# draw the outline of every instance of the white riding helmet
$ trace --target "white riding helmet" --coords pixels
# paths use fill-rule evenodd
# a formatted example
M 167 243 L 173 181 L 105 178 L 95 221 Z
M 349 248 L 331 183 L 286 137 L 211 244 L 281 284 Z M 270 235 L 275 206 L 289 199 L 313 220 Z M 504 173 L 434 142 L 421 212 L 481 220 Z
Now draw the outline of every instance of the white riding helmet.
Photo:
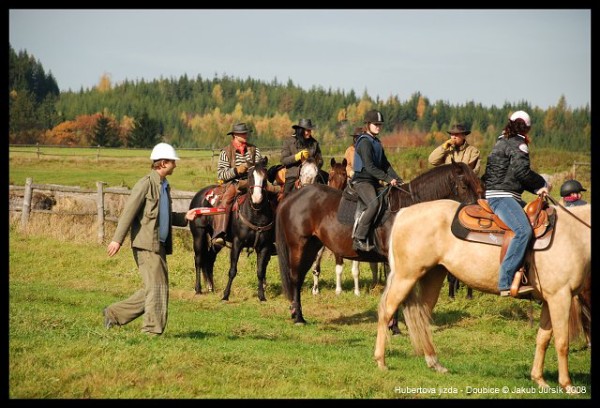
M 531 120 L 529 114 L 524 111 L 520 110 L 515 112 L 510 116 L 510 120 L 514 122 L 518 119 L 519 119 L 523 120 L 526 125 L 526 126 L 530 127 L 531 125 Z
M 170 144 L 164 143 L 158 143 L 153 149 L 149 158 L 154 161 L 162 159 L 171 160 L 180 160 L 176 153 L 174 149 Z

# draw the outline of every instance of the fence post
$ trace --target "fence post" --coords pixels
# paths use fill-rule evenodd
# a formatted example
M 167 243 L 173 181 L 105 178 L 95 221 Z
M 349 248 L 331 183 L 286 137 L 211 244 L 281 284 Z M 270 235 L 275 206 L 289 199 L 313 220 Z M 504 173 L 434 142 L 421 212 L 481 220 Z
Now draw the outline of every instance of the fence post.
M 100 156 L 100 145 L 98 145 L 97 148 L 97 152 L 96 159 L 98 163 Z
M 36 146 L 37 159 L 39 160 L 40 158 L 41 153 L 39 143 L 36 143 L 37 148 Z
M 21 226 L 22 230 L 25 230 L 27 226 L 31 208 L 32 197 L 32 193 L 33 187 L 32 189 L 33 182 L 32 178 L 28 177 L 30 178 L 26 178 L 23 203 L 21 222 Z
M 97 233 L 98 237 L 98 243 L 101 244 L 103 243 L 105 230 L 104 229 L 104 221 L 105 223 L 104 214 L 104 195 L 103 188 L 105 183 L 100 181 L 96 181 L 97 189 L 97 196 L 96 203 L 97 207 L 98 223 L 98 229 Z

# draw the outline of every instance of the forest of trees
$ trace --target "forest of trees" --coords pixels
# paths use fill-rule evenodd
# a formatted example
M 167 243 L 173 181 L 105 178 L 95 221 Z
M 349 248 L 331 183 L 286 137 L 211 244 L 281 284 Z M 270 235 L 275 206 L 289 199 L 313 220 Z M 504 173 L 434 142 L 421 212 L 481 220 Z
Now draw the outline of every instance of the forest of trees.
M 51 73 L 46 74 L 41 63 L 25 51 L 15 52 L 9 44 L 9 143 L 14 144 L 32 144 L 117 147 L 121 146 L 149 148 L 159 141 L 166 141 L 177 147 L 220 148 L 231 140 L 226 134 L 235 122 L 247 122 L 254 130 L 250 141 L 260 146 L 278 146 L 282 138 L 291 134 L 293 125 L 302 117 L 311 118 L 317 125 L 315 136 L 323 145 L 345 147 L 351 139 L 347 136 L 355 126 L 360 126 L 365 112 L 371 109 L 381 110 L 386 118 L 381 140 L 388 146 L 413 146 L 436 145 L 447 138 L 446 130 L 455 122 L 463 122 L 471 130 L 470 143 L 489 150 L 505 125 L 510 113 L 521 108 L 531 114 L 534 125 L 530 136 L 535 146 L 587 152 L 591 150 L 591 107 L 571 109 L 562 95 L 554 106 L 544 110 L 524 102 L 487 107 L 472 101 L 464 105 L 452 105 L 443 101 L 430 101 L 426 96 L 416 93 L 403 103 L 396 95 L 384 100 L 373 100 L 367 93 L 358 96 L 353 92 L 332 91 L 317 86 L 305 91 L 290 80 L 285 84 L 224 76 L 220 78 L 189 78 L 185 75 L 178 78 L 130 81 L 113 85 L 108 75 L 103 75 L 95 87 L 74 92 L 61 92 Z

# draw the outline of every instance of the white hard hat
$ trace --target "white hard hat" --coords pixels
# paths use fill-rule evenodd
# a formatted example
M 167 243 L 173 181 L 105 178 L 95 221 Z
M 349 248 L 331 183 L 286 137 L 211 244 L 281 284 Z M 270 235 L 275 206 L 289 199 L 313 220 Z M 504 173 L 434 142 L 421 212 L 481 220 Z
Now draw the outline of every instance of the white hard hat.
M 158 160 L 162 159 L 173 160 L 180 160 L 176 153 L 174 149 L 170 144 L 164 143 L 158 143 L 153 149 L 150 156 L 150 160 Z
M 518 119 L 522 119 L 528 127 L 531 126 L 531 120 L 529 114 L 524 111 L 520 110 L 515 112 L 510 116 L 510 121 L 514 121 Z

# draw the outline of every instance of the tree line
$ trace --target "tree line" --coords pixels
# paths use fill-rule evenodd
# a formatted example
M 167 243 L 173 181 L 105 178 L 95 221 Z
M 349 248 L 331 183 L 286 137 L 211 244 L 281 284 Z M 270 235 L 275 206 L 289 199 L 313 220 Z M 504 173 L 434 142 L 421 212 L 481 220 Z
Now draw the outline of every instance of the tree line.
M 51 73 L 46 73 L 41 63 L 25 51 L 15 52 L 9 44 L 9 141 L 13 144 L 48 144 L 77 146 L 132 147 L 148 148 L 160 141 L 166 141 L 177 147 L 218 148 L 227 144 L 231 138 L 226 135 L 234 123 L 247 122 L 253 130 L 251 142 L 260 146 L 275 146 L 293 132 L 291 126 L 301 118 L 311 118 L 317 125 L 315 136 L 323 145 L 342 148 L 350 143 L 349 133 L 357 126 L 361 126 L 365 111 L 378 108 L 384 115 L 385 121 L 382 137 L 383 144 L 397 146 L 434 146 L 447 138 L 446 132 L 454 122 L 463 122 L 471 131 L 469 142 L 481 148 L 490 148 L 504 127 L 510 112 L 521 109 L 530 113 L 534 124 L 530 137 L 536 146 L 578 151 L 591 151 L 591 111 L 589 105 L 573 109 L 569 107 L 564 96 L 560 97 L 556 105 L 544 110 L 530 105 L 527 101 L 487 107 L 473 101 L 458 106 L 444 101 L 431 101 L 417 91 L 404 102 L 395 94 L 384 100 L 371 98 L 366 92 L 359 96 L 352 90 L 348 92 L 315 86 L 306 91 L 289 80 L 285 83 L 236 78 L 225 75 L 211 78 L 181 76 L 177 78 L 161 78 L 148 81 L 144 79 L 113 84 L 108 74 L 101 75 L 97 87 L 61 92 Z

